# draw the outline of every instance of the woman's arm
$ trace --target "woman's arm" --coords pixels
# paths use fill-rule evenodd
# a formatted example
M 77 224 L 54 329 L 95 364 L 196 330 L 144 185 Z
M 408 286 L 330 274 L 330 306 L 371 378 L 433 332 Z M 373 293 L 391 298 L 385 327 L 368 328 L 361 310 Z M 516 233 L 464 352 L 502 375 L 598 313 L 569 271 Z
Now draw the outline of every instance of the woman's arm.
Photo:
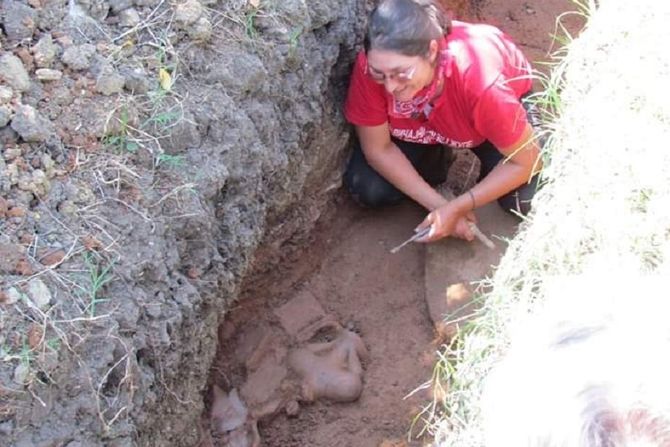
M 530 180 L 532 176 L 540 171 L 542 167 L 538 142 L 531 125 L 527 124 L 521 136 L 515 143 L 508 147 L 498 149 L 506 158 L 499 164 L 483 179 L 471 189 L 472 194 L 478 207 L 493 201 L 514 190 Z
M 462 233 L 462 226 L 457 226 L 459 219 L 472 209 L 486 204 L 499 198 L 529 181 L 532 175 L 541 169 L 540 150 L 531 125 L 527 124 L 522 135 L 515 143 L 508 147 L 497 149 L 507 158 L 498 165 L 483 179 L 468 192 L 441 206 L 430 213 L 418 228 L 421 229 L 433 225 L 433 231 L 421 241 L 426 242 L 434 241 L 453 234 L 458 237 L 465 237 Z
M 411 163 L 396 145 L 391 141 L 388 123 L 377 126 L 356 126 L 356 131 L 364 154 L 369 165 L 394 186 L 427 209 L 432 211 L 446 204 L 446 199 L 429 185 L 418 173 Z

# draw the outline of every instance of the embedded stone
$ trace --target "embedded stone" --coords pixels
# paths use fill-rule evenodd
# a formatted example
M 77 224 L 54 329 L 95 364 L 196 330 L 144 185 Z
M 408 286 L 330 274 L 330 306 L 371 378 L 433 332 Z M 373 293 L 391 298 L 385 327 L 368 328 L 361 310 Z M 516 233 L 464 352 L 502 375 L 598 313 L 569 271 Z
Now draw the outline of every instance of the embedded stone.
M 77 46 L 72 46 L 66 49 L 62 57 L 62 61 L 70 68 L 74 70 L 84 70 L 90 67 L 92 56 L 95 54 L 96 50 L 95 46 L 91 44 L 85 44 Z
M 188 0 L 185 2 L 177 5 L 175 12 L 175 21 L 180 24 L 185 26 L 190 25 L 194 23 L 199 19 L 202 14 L 204 9 L 201 3 L 197 0 Z
M 58 47 L 53 41 L 51 34 L 47 34 L 40 38 L 37 44 L 33 48 L 33 53 L 35 65 L 40 68 L 46 68 L 50 67 L 54 59 L 55 59 Z
M 21 105 L 16 108 L 14 118 L 12 119 L 11 126 L 26 142 L 45 142 L 52 133 L 52 128 L 51 123 L 41 116 L 32 106 L 26 105 Z
M 10 53 L 4 53 L 0 58 L 0 79 L 5 81 L 10 87 L 17 91 L 22 92 L 27 91 L 30 87 L 30 78 L 21 60 L 16 56 Z
M 20 40 L 33 38 L 32 37 L 36 27 L 37 11 L 21 2 L 10 0 L 4 0 L 2 4 L 3 28 L 9 40 Z
M 61 79 L 63 74 L 61 71 L 53 69 L 44 68 L 38 69 L 35 73 L 38 79 L 42 81 L 56 81 Z
M 120 26 L 130 28 L 135 26 L 139 24 L 141 20 L 139 14 L 137 10 L 133 8 L 129 8 L 124 10 L 119 13 L 119 22 Z
M 52 299 L 52 294 L 48 288 L 41 279 L 35 278 L 28 282 L 28 295 L 31 300 L 35 306 L 44 311 L 50 303 Z

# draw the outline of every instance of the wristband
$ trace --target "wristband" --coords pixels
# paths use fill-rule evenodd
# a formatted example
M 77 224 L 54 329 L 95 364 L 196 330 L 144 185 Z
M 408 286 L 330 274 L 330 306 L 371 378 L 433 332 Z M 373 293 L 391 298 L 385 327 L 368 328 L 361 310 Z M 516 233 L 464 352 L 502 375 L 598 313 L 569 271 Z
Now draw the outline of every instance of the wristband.
M 471 210 L 474 210 L 476 207 L 476 203 L 474 195 L 471 189 L 466 192 L 469 194 L 471 201 L 472 205 L 471 206 Z

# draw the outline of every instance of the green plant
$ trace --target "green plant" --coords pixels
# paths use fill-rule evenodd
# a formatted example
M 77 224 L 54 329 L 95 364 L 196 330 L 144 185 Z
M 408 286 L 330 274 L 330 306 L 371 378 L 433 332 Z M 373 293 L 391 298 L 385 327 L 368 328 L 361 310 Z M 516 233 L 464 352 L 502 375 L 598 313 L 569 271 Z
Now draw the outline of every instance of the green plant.
M 247 11 L 245 15 L 244 22 L 245 33 L 248 38 L 254 40 L 258 37 L 258 32 L 255 25 L 255 21 L 259 13 L 260 9 L 258 5 L 254 6 L 252 5 Z
M 101 303 L 109 300 L 107 299 L 100 298 L 100 292 L 105 285 L 112 281 L 113 277 L 111 271 L 114 263 L 109 263 L 103 267 L 100 262 L 98 262 L 90 252 L 85 252 L 84 257 L 84 261 L 88 270 L 87 270 L 89 282 L 87 290 L 87 297 L 89 301 L 87 308 L 87 311 L 90 317 L 96 317 L 96 306 Z
M 156 160 L 156 165 L 159 166 L 162 164 L 166 165 L 169 168 L 175 169 L 184 166 L 185 157 L 181 155 L 159 154 Z
M 129 134 L 130 129 L 129 122 L 129 115 L 128 110 L 124 105 L 120 110 L 117 118 L 112 118 L 117 120 L 118 128 L 113 133 L 103 136 L 102 141 L 103 145 L 109 147 L 118 152 L 128 151 L 129 152 L 135 152 L 139 147 L 138 143 L 131 140 Z
M 290 48 L 295 49 L 297 46 L 299 38 L 303 31 L 303 27 L 298 26 L 294 28 L 290 31 L 289 38 L 289 44 Z

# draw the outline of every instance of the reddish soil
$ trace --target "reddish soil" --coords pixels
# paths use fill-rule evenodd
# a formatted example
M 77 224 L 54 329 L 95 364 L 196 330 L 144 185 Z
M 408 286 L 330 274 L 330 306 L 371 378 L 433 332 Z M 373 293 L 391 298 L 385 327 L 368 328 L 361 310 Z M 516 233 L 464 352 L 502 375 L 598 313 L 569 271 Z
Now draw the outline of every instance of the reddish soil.
M 413 243 L 392 255 L 390 249 L 408 237 L 426 213 L 418 206 L 409 202 L 383 210 L 366 210 L 358 208 L 346 197 L 341 197 L 334 221 L 322 223 L 311 247 L 300 253 L 294 264 L 281 266 L 267 279 L 251 287 L 246 299 L 226 317 L 221 330 L 221 344 L 212 379 L 224 390 L 243 389 L 251 374 L 249 365 L 261 358 L 276 358 L 276 362 L 266 367 L 255 365 L 253 371 L 261 377 L 255 390 L 246 390 L 248 396 L 275 379 L 275 386 L 268 386 L 265 393 L 284 396 L 276 411 L 265 412 L 258 427 L 263 446 L 281 447 L 300 446 L 324 447 L 347 446 L 375 447 L 380 446 L 422 445 L 419 441 L 404 445 L 412 418 L 429 399 L 426 391 L 404 398 L 431 377 L 435 349 L 435 333 L 426 302 L 424 276 L 425 246 Z M 370 354 L 364 362 L 363 389 L 359 399 L 352 403 L 317 402 L 294 404 L 300 397 L 299 387 L 285 384 L 291 381 L 300 383 L 283 364 L 287 351 L 304 343 L 281 318 L 280 306 L 306 293 L 316 299 L 323 309 L 313 309 L 314 316 L 323 312 L 360 335 Z M 481 5 L 478 20 L 496 24 L 513 37 L 534 59 L 545 56 L 550 46 L 556 16 L 574 6 L 567 0 L 490 0 Z M 214 438 L 214 445 L 239 445 L 221 441 Z M 457 184 L 467 169 L 454 177 Z M 259 341 L 264 335 L 269 341 L 264 345 Z

